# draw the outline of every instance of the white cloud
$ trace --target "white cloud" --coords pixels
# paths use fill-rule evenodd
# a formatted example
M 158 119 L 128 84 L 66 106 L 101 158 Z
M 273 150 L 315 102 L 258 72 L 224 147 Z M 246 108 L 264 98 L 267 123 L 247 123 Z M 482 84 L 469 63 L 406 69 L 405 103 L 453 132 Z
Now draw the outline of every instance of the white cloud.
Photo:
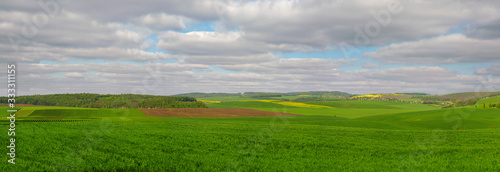
M 239 64 L 265 62 L 276 59 L 278 58 L 271 53 L 273 52 L 282 52 L 306 50 L 308 47 L 304 47 L 281 44 L 283 45 L 266 44 L 268 43 L 249 41 L 242 37 L 244 33 L 238 32 L 223 32 L 225 33 L 215 32 L 197 31 L 185 33 L 167 31 L 158 36 L 160 40 L 157 47 L 165 50 L 170 53 L 182 55 L 185 62 L 191 63 L 210 64 L 218 64 L 222 65 L 229 64 Z
M 252 45 L 252 43 L 240 39 L 241 37 L 241 33 L 235 32 L 226 33 L 206 32 L 194 32 L 182 33 L 169 31 L 163 33 L 158 36 L 160 40 L 157 46 L 170 52 L 179 54 L 198 55 L 245 55 L 252 54 L 265 53 L 268 51 Z
M 185 17 L 174 15 L 168 15 L 164 13 L 155 13 L 153 14 L 148 14 L 138 18 L 138 22 L 147 26 L 152 29 L 157 30 L 182 30 L 186 28 L 185 21 L 186 20 L 191 20 Z
M 65 73 L 64 77 L 65 76 L 71 78 L 82 78 L 85 76 L 81 73 L 75 72 L 71 72 L 69 73 Z
M 327 59 L 313 58 L 306 58 L 302 59 L 298 58 L 292 58 L 290 59 L 279 59 L 272 61 L 262 63 L 248 64 L 226 65 L 217 65 L 215 66 L 228 70 L 241 72 L 239 71 L 262 73 L 285 73 L 289 74 L 304 73 L 320 75 L 319 71 L 330 71 L 335 68 L 340 66 L 339 63 L 345 63 L 344 59 L 338 60 Z
M 234 56 L 241 55 L 260 54 L 278 51 L 308 51 L 307 47 L 301 46 L 296 46 L 289 44 L 270 44 L 263 42 L 258 42 L 245 39 L 242 32 L 218 32 L 196 31 L 184 33 L 168 31 L 162 33 L 158 36 L 160 40 L 157 46 L 160 48 L 172 53 L 190 55 L 230 55 Z
M 380 65 L 373 63 L 366 63 L 366 62 L 362 64 L 362 67 L 365 68 L 379 68 L 380 66 Z
M 277 59 L 278 57 L 270 53 L 266 53 L 268 54 L 245 55 L 239 56 L 225 56 L 227 55 L 219 56 L 210 56 L 200 55 L 194 56 L 190 55 L 186 56 L 183 56 L 183 62 L 195 64 L 202 64 L 223 65 L 236 65 L 240 64 L 259 63 L 265 62 Z

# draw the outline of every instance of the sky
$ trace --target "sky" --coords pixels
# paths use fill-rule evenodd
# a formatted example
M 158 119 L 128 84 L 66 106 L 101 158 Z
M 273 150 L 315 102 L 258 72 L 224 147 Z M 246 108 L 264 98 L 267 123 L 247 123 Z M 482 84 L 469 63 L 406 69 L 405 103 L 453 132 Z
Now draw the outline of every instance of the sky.
M 124 0 L 51 0 L 25 1 L 5 0 L 0 2 L 0 62 L 5 71 L 8 63 L 16 63 L 16 83 L 18 95 L 73 93 L 119 94 L 123 93 L 165 95 L 193 92 L 284 92 L 307 91 L 340 91 L 357 94 L 409 92 L 421 92 L 433 94 L 443 94 L 459 92 L 500 91 L 500 1 L 492 0 L 298 0 L 145 0 L 140 1 Z M 7 72 L 0 72 L 0 77 L 6 78 Z

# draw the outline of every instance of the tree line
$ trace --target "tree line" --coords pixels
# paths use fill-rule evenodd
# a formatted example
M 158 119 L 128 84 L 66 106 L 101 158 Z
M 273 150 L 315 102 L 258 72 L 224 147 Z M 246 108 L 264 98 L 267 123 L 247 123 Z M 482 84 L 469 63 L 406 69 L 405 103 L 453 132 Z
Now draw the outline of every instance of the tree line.
M 17 96 L 15 102 L 17 104 L 29 104 L 34 105 L 57 106 L 73 107 L 92 108 L 206 108 L 206 105 L 202 102 L 198 101 L 194 98 L 190 97 L 156 96 L 150 95 L 124 94 L 116 95 L 107 95 L 84 93 L 80 93 L 78 94 L 63 94 L 41 95 Z M 7 97 L 0 97 L 0 102 L 6 103 L 8 99 Z

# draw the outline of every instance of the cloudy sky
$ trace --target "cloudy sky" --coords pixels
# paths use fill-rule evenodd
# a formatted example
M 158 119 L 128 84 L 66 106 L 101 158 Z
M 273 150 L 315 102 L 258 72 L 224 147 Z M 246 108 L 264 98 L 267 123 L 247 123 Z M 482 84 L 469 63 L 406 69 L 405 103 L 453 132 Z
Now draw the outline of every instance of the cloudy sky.
M 190 92 L 242 92 L 253 91 L 276 92 L 309 91 L 342 91 L 353 93 L 423 92 L 437 94 L 471 91 L 500 91 L 500 1 L 492 0 L 298 0 L 145 0 L 141 1 L 121 0 L 50 0 L 28 1 L 4 0 L 0 2 L 0 61 L 5 71 L 8 62 L 17 62 L 18 94 L 86 93 L 129 93 L 167 95 Z M 7 77 L 4 71 L 0 76 Z

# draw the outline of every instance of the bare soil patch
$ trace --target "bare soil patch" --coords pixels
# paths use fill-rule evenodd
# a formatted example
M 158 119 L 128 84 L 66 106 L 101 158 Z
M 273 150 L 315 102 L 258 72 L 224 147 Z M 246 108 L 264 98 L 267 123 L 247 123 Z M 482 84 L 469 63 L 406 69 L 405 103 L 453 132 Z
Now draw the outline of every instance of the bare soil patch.
M 245 117 L 268 116 L 295 116 L 298 114 L 293 114 L 277 112 L 272 112 L 256 110 L 243 108 L 179 108 L 177 109 L 173 108 L 168 109 L 140 109 L 144 114 L 148 116 L 167 117 Z

